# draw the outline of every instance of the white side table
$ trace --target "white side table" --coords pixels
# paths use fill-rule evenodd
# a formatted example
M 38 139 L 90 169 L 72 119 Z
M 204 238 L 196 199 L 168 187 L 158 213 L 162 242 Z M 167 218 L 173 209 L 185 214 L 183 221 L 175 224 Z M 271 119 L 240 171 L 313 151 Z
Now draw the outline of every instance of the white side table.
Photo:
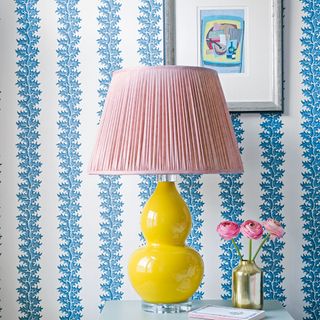
M 188 318 L 187 313 L 171 314 L 155 314 L 146 312 L 142 310 L 141 305 L 141 301 L 107 301 L 100 315 L 99 320 L 166 320 L 187 320 Z M 294 320 L 289 314 L 282 306 L 279 302 L 273 301 L 265 301 L 264 305 L 264 309 L 266 312 L 266 319 L 271 320 L 277 319 L 278 320 Z M 213 300 L 202 300 L 200 301 L 194 301 L 193 304 L 194 308 L 212 304 L 216 305 L 227 306 L 231 306 L 231 301 Z

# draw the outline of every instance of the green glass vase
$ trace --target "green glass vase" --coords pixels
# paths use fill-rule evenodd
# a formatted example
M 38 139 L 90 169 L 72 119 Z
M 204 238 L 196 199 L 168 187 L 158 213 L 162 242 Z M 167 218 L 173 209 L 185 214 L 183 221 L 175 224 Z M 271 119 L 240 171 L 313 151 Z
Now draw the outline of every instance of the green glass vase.
M 258 267 L 254 261 L 242 260 L 237 267 L 233 269 L 232 276 L 232 302 L 234 307 L 250 309 L 257 309 L 259 310 L 263 308 L 263 274 L 262 270 Z

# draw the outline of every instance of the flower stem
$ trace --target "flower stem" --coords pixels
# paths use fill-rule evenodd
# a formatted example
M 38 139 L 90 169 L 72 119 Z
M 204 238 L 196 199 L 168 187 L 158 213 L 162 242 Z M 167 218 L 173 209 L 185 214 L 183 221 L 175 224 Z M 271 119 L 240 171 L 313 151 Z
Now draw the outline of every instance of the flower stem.
M 249 262 L 253 261 L 252 260 L 252 239 L 250 239 L 249 242 Z
M 242 261 L 242 256 L 238 246 L 235 241 L 236 240 L 232 239 L 232 242 L 239 256 L 241 261 Z
M 269 239 L 270 235 L 269 233 L 263 240 L 257 250 L 253 258 L 253 262 L 254 261 L 261 249 L 268 239 Z

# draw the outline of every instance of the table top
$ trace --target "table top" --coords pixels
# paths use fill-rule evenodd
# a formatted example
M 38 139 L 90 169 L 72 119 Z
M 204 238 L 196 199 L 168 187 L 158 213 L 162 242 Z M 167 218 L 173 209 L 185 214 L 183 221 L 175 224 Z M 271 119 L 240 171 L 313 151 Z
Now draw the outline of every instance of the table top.
M 99 320 L 187 320 L 188 318 L 187 313 L 169 314 L 155 314 L 143 311 L 141 307 L 141 301 L 107 301 L 100 315 Z M 282 306 L 279 302 L 273 301 L 264 301 L 264 310 L 266 311 L 266 315 L 265 319 L 272 320 L 276 319 L 281 320 L 294 320 L 289 314 Z M 231 301 L 213 300 L 202 300 L 200 301 L 193 301 L 193 309 L 208 305 L 231 306 Z

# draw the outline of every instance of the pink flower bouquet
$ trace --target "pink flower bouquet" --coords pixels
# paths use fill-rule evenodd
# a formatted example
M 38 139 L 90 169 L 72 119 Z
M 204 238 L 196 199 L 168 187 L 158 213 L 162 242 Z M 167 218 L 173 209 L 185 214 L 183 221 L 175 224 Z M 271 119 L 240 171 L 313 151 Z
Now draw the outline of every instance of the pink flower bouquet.
M 273 219 L 269 219 L 261 223 L 253 220 L 248 220 L 239 225 L 237 223 L 230 221 L 222 221 L 217 227 L 217 231 L 221 237 L 225 240 L 231 240 L 241 260 L 243 260 L 243 256 L 240 251 L 238 246 L 235 241 L 235 238 L 241 233 L 247 238 L 249 238 L 249 261 L 254 261 L 263 246 L 269 239 L 274 240 L 278 238 L 282 238 L 284 234 L 284 230 L 279 222 Z M 252 240 L 258 240 L 260 239 L 263 238 L 255 254 L 252 257 Z

